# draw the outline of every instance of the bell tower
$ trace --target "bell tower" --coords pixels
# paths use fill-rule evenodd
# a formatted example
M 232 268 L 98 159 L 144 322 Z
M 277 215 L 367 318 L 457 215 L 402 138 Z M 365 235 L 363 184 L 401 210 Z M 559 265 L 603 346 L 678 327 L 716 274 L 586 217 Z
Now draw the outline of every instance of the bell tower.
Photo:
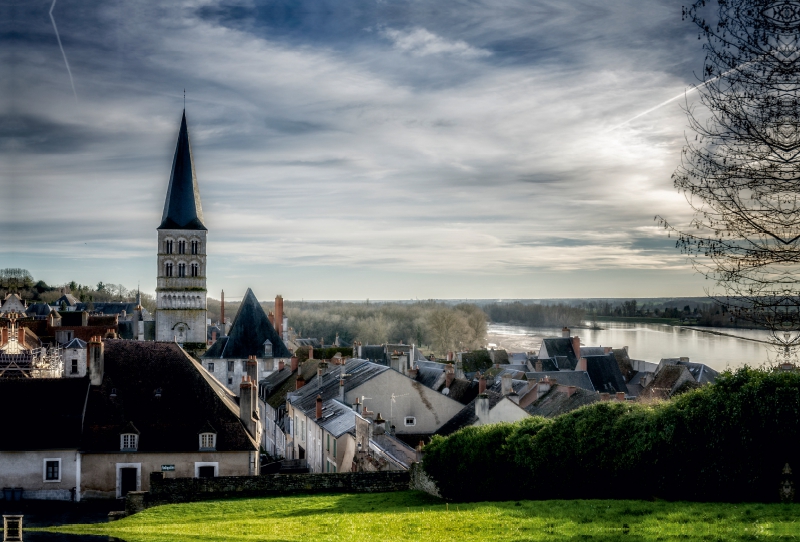
M 184 110 L 177 142 L 161 223 L 158 229 L 156 341 L 176 341 L 180 343 L 205 343 L 207 339 L 206 322 L 206 265 L 207 229 L 203 222 L 203 214 Z

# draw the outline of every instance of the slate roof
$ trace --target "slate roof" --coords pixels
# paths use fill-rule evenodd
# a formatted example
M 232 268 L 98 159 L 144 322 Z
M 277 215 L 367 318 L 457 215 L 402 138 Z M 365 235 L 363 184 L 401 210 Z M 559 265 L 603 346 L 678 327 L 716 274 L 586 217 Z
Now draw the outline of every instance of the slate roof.
M 62 347 L 65 349 L 86 349 L 87 343 L 78 338 L 74 338 Z
M 446 379 L 445 364 L 433 362 L 427 362 L 424 366 L 422 361 L 417 363 L 418 371 L 415 380 L 421 384 L 435 391 L 441 392 L 444 388 L 446 383 Z M 448 397 L 464 404 L 468 403 L 477 396 L 478 390 L 478 382 L 471 380 L 458 378 L 454 378 L 448 392 Z
M 636 374 L 626 348 L 622 348 L 618 349 L 613 349 L 612 351 L 617 361 L 620 370 L 627 383 L 635 374 Z
M 0 432 L 0 451 L 23 451 L 65 449 L 76 449 L 80 446 L 82 421 L 89 383 L 88 377 L 82 378 L 42 379 L 24 378 L 0 379 L 0 410 L 3 414 L 3 428 Z
M 558 385 L 553 387 L 536 401 L 525 408 L 528 413 L 534 416 L 542 416 L 548 418 L 552 418 L 600 400 L 599 393 L 580 388 L 578 388 L 572 396 L 568 397 L 564 386 Z
M 587 371 L 595 390 L 599 392 L 615 393 L 620 391 L 628 394 L 628 389 L 613 352 L 602 356 L 589 356 L 585 357 L 587 364 Z
M 275 409 L 279 409 L 281 406 L 285 406 L 287 395 L 295 392 L 298 373 L 294 372 L 289 375 L 289 377 L 276 386 L 264 390 L 265 393 L 261 396 L 264 401 Z M 298 371 L 303 377 L 306 382 L 310 382 L 316 376 L 319 363 L 323 360 L 311 359 L 301 363 Z
M 130 422 L 140 431 L 139 452 L 167 451 L 184 452 L 198 451 L 198 433 L 209 423 L 217 430 L 216 450 L 221 451 L 251 451 L 258 447 L 239 419 L 237 402 L 231 393 L 192 359 L 176 343 L 111 340 L 105 342 L 105 370 L 102 386 L 90 388 L 84 427 L 83 448 L 89 452 L 119 452 L 120 441 L 119 434 Z M 112 388 L 116 390 L 116 397 L 111 397 Z M 155 393 L 159 388 L 162 392 L 159 398 Z
M 56 300 L 53 304 L 60 307 L 63 302 L 67 306 L 75 306 L 79 301 L 77 298 L 70 294 L 66 293 Z
M 322 412 L 323 416 L 322 420 L 317 422 L 324 430 L 330 433 L 337 438 L 355 428 L 355 413 L 352 408 L 343 404 L 336 400 L 323 401 L 323 407 Z
M 697 383 L 702 385 L 714 383 L 719 374 L 716 370 L 712 369 L 706 365 L 701 363 L 687 362 L 678 361 L 677 365 L 687 367 L 687 368 Z
M 49 315 L 52 310 L 51 306 L 45 303 L 35 303 L 29 305 L 25 312 L 26 316 L 41 316 L 45 317 Z
M 259 395 L 264 399 L 268 398 L 288 380 L 293 374 L 290 367 L 285 366 L 284 368 L 273 372 L 264 378 L 259 383 Z
M 203 354 L 203 358 L 210 359 L 247 359 L 251 354 L 263 359 L 264 356 L 264 342 L 269 339 L 272 344 L 273 358 L 289 358 L 291 355 L 250 288 L 248 288 L 237 312 L 227 337 L 221 337 Z
M 519 395 L 523 395 L 526 390 L 527 392 L 528 382 L 527 380 L 512 379 L 512 388 L 513 392 Z M 487 391 L 491 391 L 497 393 L 502 393 L 502 378 L 496 378 L 494 382 L 487 386 Z
M 541 372 L 531 372 L 525 373 L 529 381 L 539 381 L 546 377 L 556 380 L 559 385 L 568 386 L 574 386 L 591 391 L 596 391 L 589 376 L 588 372 L 584 371 L 543 371 Z
M 99 314 L 107 316 L 121 315 L 124 310 L 128 316 L 132 315 L 136 309 L 137 305 L 135 302 L 93 302 L 90 310 L 90 303 L 81 303 L 75 304 L 75 311 L 86 311 L 92 314 Z M 150 314 L 145 308 L 143 312 L 146 317 Z M 70 314 L 71 312 L 61 314 Z
M 326 373 L 322 376 L 321 385 L 318 385 L 316 377 L 312 377 L 304 386 L 295 392 L 288 394 L 289 401 L 297 408 L 307 413 L 313 412 L 316 407 L 316 396 L 321 394 L 323 401 L 325 401 L 339 397 L 339 383 L 342 366 L 330 365 Z M 344 369 L 349 376 L 345 377 L 345 392 L 355 388 L 385 371 L 391 370 L 387 367 L 362 359 L 351 359 L 346 362 Z
M 385 346 L 381 345 L 365 345 L 361 347 L 360 357 L 364 359 L 385 365 L 389 365 L 391 360 L 388 357 Z
M 182 118 L 165 203 L 161 224 L 158 229 L 173 229 L 206 230 L 203 221 L 203 215 L 195 168 L 193 160 L 185 113 L 185 109 Z
M 573 371 L 578 362 L 578 358 L 573 348 L 572 338 L 544 338 L 543 343 L 550 358 L 559 358 L 557 367 L 560 370 L 567 368 Z M 560 358 L 564 358 L 562 362 Z
M 447 422 L 438 429 L 435 434 L 445 436 L 452 434 L 462 428 L 473 425 L 478 421 L 478 417 L 475 411 L 478 397 L 476 397 Z M 503 398 L 502 394 L 487 390 L 486 394 L 489 396 L 489 406 L 490 410 L 496 406 Z

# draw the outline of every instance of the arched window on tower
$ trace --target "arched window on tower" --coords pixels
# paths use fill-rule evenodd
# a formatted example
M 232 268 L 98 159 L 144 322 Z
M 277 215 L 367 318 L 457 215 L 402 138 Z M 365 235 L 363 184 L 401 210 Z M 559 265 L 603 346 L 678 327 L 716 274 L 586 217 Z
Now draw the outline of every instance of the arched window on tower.
M 193 277 L 197 277 L 199 274 L 199 267 L 197 263 L 192 263 L 191 266 L 191 276 Z
M 165 243 L 165 253 L 168 254 L 172 254 L 173 252 L 173 241 L 171 240 L 166 240 Z
M 185 240 L 182 240 L 178 241 L 178 253 L 181 254 L 185 254 L 186 248 L 186 242 Z
M 192 245 L 191 243 L 192 249 L 192 253 L 193 255 L 197 255 L 199 251 L 199 241 L 195 240 L 192 240 Z
M 186 267 L 184 263 L 179 263 L 178 266 L 178 277 L 185 277 L 185 267 Z
M 172 277 L 173 275 L 173 264 L 171 263 L 166 263 L 165 266 L 165 273 L 166 277 Z

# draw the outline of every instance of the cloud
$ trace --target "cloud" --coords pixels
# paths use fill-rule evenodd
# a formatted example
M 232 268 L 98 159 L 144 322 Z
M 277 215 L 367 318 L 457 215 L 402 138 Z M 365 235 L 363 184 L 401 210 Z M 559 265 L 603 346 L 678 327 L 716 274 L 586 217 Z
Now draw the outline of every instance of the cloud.
M 450 41 L 430 32 L 424 28 L 414 28 L 406 31 L 387 28 L 380 32 L 392 41 L 395 48 L 418 57 L 433 55 L 455 56 L 467 59 L 472 59 L 490 56 L 492 52 L 472 47 L 463 40 L 456 40 Z

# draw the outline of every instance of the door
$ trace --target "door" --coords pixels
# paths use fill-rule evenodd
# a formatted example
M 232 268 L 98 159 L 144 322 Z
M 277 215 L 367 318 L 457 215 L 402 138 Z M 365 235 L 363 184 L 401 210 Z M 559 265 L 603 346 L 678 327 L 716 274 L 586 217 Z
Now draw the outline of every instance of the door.
M 120 468 L 120 483 L 121 495 L 122 497 L 126 496 L 128 492 L 137 490 L 137 468 Z
M 215 474 L 215 466 L 199 466 L 198 469 L 198 478 L 213 478 Z
M 298 459 L 305 459 L 305 451 L 303 447 L 298 446 Z

